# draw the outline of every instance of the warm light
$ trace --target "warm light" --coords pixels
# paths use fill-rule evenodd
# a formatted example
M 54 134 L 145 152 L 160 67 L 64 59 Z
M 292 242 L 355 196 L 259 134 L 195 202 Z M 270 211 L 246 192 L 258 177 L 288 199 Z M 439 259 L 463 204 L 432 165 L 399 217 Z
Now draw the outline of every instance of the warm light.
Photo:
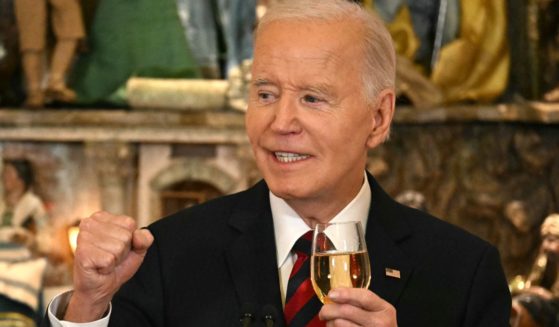
M 69 244 L 73 255 L 75 253 L 77 245 L 77 239 L 79 231 L 79 227 L 77 226 L 73 226 L 68 228 L 68 236 Z

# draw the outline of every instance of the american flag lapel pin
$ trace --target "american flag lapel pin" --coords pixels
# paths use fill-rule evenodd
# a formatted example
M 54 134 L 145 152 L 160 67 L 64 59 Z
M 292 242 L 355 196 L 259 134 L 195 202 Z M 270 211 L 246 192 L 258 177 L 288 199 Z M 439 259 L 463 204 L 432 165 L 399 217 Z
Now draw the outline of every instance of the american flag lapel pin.
M 399 279 L 401 278 L 401 274 L 399 270 L 391 268 L 385 268 L 385 274 L 387 277 L 391 277 Z

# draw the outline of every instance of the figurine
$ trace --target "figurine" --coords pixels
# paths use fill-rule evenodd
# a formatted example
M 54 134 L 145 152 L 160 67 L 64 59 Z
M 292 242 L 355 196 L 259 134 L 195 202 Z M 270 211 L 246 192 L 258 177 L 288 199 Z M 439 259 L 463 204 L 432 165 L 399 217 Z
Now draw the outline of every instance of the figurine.
M 540 231 L 542 239 L 538 255 L 527 277 L 523 276 L 516 276 L 509 284 L 513 298 L 513 303 L 511 317 L 511 325 L 520 327 L 527 326 L 555 326 L 558 321 L 559 307 L 559 280 L 557 279 L 559 264 L 559 214 L 551 214 L 546 218 L 541 226 Z
M 31 108 L 39 108 L 44 106 L 45 102 L 49 100 L 69 103 L 75 101 L 76 97 L 75 92 L 66 86 L 66 74 L 75 54 L 78 42 L 85 35 L 79 0 L 15 0 L 15 10 L 20 40 L 20 48 L 22 55 L 22 63 L 25 77 L 27 96 L 24 106 Z M 50 10 L 52 29 L 56 37 L 56 43 L 53 50 L 49 66 L 46 90 L 42 86 L 45 75 L 44 63 L 46 51 L 47 19 L 47 14 Z M 48 11 L 46 6 L 51 5 Z
M 31 164 L 27 159 L 5 159 L 3 163 L 2 178 L 4 201 L 0 203 L 0 242 L 12 242 L 25 245 L 29 247 L 35 246 L 35 242 L 34 238 L 38 231 L 46 225 L 47 219 L 47 211 L 41 199 L 33 192 L 31 188 L 33 181 L 33 172 Z
M 40 301 L 44 273 L 47 266 L 47 260 L 37 249 L 37 233 L 46 225 L 47 213 L 42 201 L 31 189 L 33 182 L 33 173 L 31 163 L 25 159 L 5 159 L 3 163 L 2 174 L 3 201 L 0 202 L 0 279 L 2 283 L 0 290 L 0 326 L 35 326 L 34 319 L 41 314 Z
M 402 0 L 364 0 L 365 6 L 372 8 L 386 21 L 394 40 L 397 53 L 413 62 L 418 70 L 432 83 L 434 87 L 415 77 L 403 76 L 405 88 L 401 88 L 404 94 L 416 89 L 416 83 L 427 91 L 434 89 L 437 97 L 444 96 L 431 104 L 436 105 L 440 102 L 447 104 L 472 101 L 491 102 L 500 96 L 507 86 L 510 62 L 507 38 L 506 2 L 499 1 L 424 0 L 420 1 Z M 430 106 L 429 102 L 417 102 L 421 97 L 417 99 L 410 96 L 411 103 Z M 402 79 L 402 74 L 408 71 L 403 69 L 397 72 L 397 79 Z

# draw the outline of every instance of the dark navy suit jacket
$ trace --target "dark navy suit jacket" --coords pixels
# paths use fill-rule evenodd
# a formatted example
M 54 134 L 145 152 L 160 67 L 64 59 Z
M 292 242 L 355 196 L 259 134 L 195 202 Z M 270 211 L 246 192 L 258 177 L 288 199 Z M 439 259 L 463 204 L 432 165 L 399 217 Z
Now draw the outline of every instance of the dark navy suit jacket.
M 284 326 L 272 215 L 269 202 L 269 190 L 264 182 L 260 182 L 249 190 L 221 198 L 187 209 L 155 222 L 149 228 L 156 238 L 137 274 L 121 288 L 114 298 L 110 326 L 195 326 L 240 326 L 239 318 L 248 307 L 258 317 L 252 326 L 265 326 L 261 320 L 264 308 L 276 312 L 275 326 Z M 399 327 L 442 326 L 500 327 L 509 325 L 511 299 L 497 250 L 486 242 L 458 228 L 420 211 L 403 206 L 392 199 L 384 192 L 372 176 L 368 175 L 372 193 L 372 199 L 366 231 L 366 238 L 372 270 L 371 290 L 396 307 Z M 386 268 L 400 271 L 400 278 L 386 275 Z

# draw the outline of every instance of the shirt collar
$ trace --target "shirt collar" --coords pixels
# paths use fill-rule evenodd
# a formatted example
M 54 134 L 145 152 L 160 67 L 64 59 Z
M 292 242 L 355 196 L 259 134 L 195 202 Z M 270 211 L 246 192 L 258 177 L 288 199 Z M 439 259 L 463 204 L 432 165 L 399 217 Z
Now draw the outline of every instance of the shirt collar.
M 270 202 L 274 226 L 276 247 L 277 251 L 277 260 L 278 267 L 281 267 L 287 258 L 293 246 L 299 237 L 311 229 L 291 207 L 282 199 L 276 196 L 270 190 Z M 360 220 L 365 231 L 372 196 L 371 191 L 366 174 L 365 175 L 364 181 L 360 190 L 354 199 L 333 218 L 330 222 L 340 222 L 356 220 Z

